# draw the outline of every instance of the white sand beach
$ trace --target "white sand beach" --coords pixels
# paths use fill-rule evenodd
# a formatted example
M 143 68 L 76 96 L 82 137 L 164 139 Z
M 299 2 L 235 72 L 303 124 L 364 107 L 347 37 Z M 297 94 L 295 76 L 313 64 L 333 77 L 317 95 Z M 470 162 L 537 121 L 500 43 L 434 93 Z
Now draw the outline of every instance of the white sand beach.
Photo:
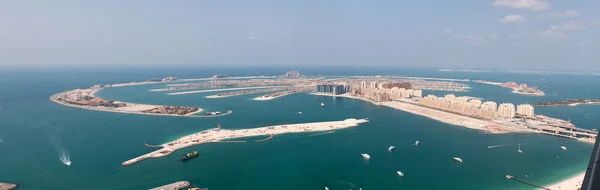
M 553 190 L 576 190 L 581 187 L 583 180 L 583 179 L 585 176 L 585 171 L 574 176 L 564 180 L 551 185 L 547 187 Z
M 187 91 L 181 92 L 176 92 L 166 94 L 168 95 L 175 95 L 190 94 L 199 93 L 210 92 L 227 91 L 240 90 L 253 89 L 272 88 L 281 87 L 285 87 L 283 86 L 260 86 L 258 87 L 249 87 L 231 88 L 214 89 L 204 90 Z
M 355 119 L 351 118 L 341 121 L 320 122 L 280 125 L 248 129 L 229 130 L 225 129 L 215 129 L 203 131 L 194 134 L 188 135 L 171 142 L 163 144 L 161 149 L 149 153 L 129 160 L 122 163 L 122 165 L 130 165 L 148 158 L 154 158 L 166 156 L 179 149 L 192 146 L 210 142 L 217 142 L 221 140 L 248 137 L 294 133 L 298 133 L 322 131 L 330 131 L 358 126 L 360 123 L 370 122 L 365 119 Z

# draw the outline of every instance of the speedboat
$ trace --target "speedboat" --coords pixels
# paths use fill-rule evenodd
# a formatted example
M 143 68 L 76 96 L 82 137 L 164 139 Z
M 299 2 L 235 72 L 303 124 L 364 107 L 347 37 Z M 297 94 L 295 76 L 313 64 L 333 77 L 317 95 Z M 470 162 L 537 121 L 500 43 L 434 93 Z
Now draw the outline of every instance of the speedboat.
M 563 150 L 567 150 L 568 149 L 564 146 L 559 147 Z
M 390 152 L 394 150 L 395 148 L 395 146 L 391 146 L 388 148 L 388 152 L 389 150 Z
M 462 159 L 458 157 L 454 157 L 453 159 L 458 162 L 461 163 L 464 161 Z
M 366 159 L 370 159 L 370 155 L 369 155 L 365 153 L 362 153 L 364 154 L 360 154 Z
M 419 141 L 417 140 L 414 144 L 414 146 L 418 146 L 419 145 Z
M 66 165 L 69 166 L 72 164 L 70 160 L 63 163 Z
M 401 177 L 405 176 L 403 175 L 405 174 L 400 171 L 397 171 L 397 174 Z
M 326 105 L 323 103 L 321 103 L 321 107 L 324 107 Z
M 523 152 L 520 148 L 520 142 L 519 145 L 518 151 L 519 153 L 523 153 Z

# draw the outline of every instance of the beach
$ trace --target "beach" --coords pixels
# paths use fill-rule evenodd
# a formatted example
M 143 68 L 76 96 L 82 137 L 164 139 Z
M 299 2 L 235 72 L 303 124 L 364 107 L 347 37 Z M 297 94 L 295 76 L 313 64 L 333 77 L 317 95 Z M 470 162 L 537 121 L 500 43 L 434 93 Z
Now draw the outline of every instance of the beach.
M 369 122 L 365 119 L 355 119 L 352 118 L 341 121 L 320 122 L 280 125 L 248 129 L 229 130 L 223 129 L 214 129 L 200 132 L 182 137 L 174 141 L 160 145 L 161 149 L 143 155 L 123 162 L 122 165 L 130 165 L 149 158 L 154 158 L 166 156 L 179 149 L 210 142 L 217 142 L 222 140 L 258 136 L 283 134 L 292 133 L 299 133 L 323 131 L 329 131 L 357 126 L 361 123 Z
M 166 95 L 175 95 L 190 94 L 199 93 L 210 92 L 229 91 L 237 90 L 256 89 L 268 88 L 285 87 L 283 86 L 261 86 L 257 87 L 249 87 L 231 88 L 214 89 L 204 90 L 187 91 L 181 92 L 177 92 L 169 93 Z
M 583 179 L 585 176 L 585 171 L 564 180 L 553 184 L 547 187 L 553 190 L 575 190 L 581 187 L 583 180 Z

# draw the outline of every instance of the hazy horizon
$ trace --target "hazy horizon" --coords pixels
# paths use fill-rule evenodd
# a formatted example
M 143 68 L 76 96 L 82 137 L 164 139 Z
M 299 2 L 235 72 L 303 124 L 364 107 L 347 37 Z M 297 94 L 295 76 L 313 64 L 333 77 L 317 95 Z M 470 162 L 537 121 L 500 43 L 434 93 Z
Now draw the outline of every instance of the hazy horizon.
M 0 3 L 0 69 L 55 68 L 107 68 L 119 66 L 127 68 L 184 68 L 221 67 L 227 68 L 274 67 L 292 68 L 349 66 L 355 68 L 394 68 L 528 70 L 571 71 L 600 71 L 599 54 L 600 15 L 595 9 L 600 3 L 596 1 L 526 0 L 497 0 L 479 1 L 463 1 L 411 2 L 381 1 L 376 3 L 360 1 L 187 1 L 173 2 L 153 1 L 49 2 L 45 1 L 27 2 L 17 1 Z

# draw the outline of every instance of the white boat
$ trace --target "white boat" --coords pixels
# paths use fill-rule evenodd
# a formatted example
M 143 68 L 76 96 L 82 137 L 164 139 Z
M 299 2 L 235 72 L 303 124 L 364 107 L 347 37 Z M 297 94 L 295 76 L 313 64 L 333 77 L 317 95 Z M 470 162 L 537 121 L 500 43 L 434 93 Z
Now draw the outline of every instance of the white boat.
M 517 151 L 520 153 L 524 153 L 523 152 L 520 148 L 520 144 L 519 142 L 519 147 Z
M 564 146 L 559 147 L 563 150 L 567 150 L 568 149 Z
M 414 144 L 414 146 L 418 146 L 420 142 L 417 140 Z
M 390 152 L 394 150 L 395 148 L 395 146 L 391 146 L 388 148 L 388 152 L 389 150 Z
M 405 176 L 403 175 L 405 174 L 400 171 L 397 171 L 397 174 L 401 177 Z
M 326 105 L 323 103 L 321 103 L 321 107 L 324 107 Z
M 71 161 L 68 161 L 64 162 L 65 165 L 70 166 L 71 165 Z
M 329 190 L 329 188 L 327 187 L 325 187 L 325 190 Z
M 298 112 L 298 114 L 302 114 L 302 112 Z
M 462 159 L 458 157 L 454 157 L 453 159 L 458 162 L 461 163 L 464 161 Z
M 370 155 L 366 154 L 367 153 L 362 153 L 364 154 L 360 154 L 365 158 L 368 159 L 370 159 Z

